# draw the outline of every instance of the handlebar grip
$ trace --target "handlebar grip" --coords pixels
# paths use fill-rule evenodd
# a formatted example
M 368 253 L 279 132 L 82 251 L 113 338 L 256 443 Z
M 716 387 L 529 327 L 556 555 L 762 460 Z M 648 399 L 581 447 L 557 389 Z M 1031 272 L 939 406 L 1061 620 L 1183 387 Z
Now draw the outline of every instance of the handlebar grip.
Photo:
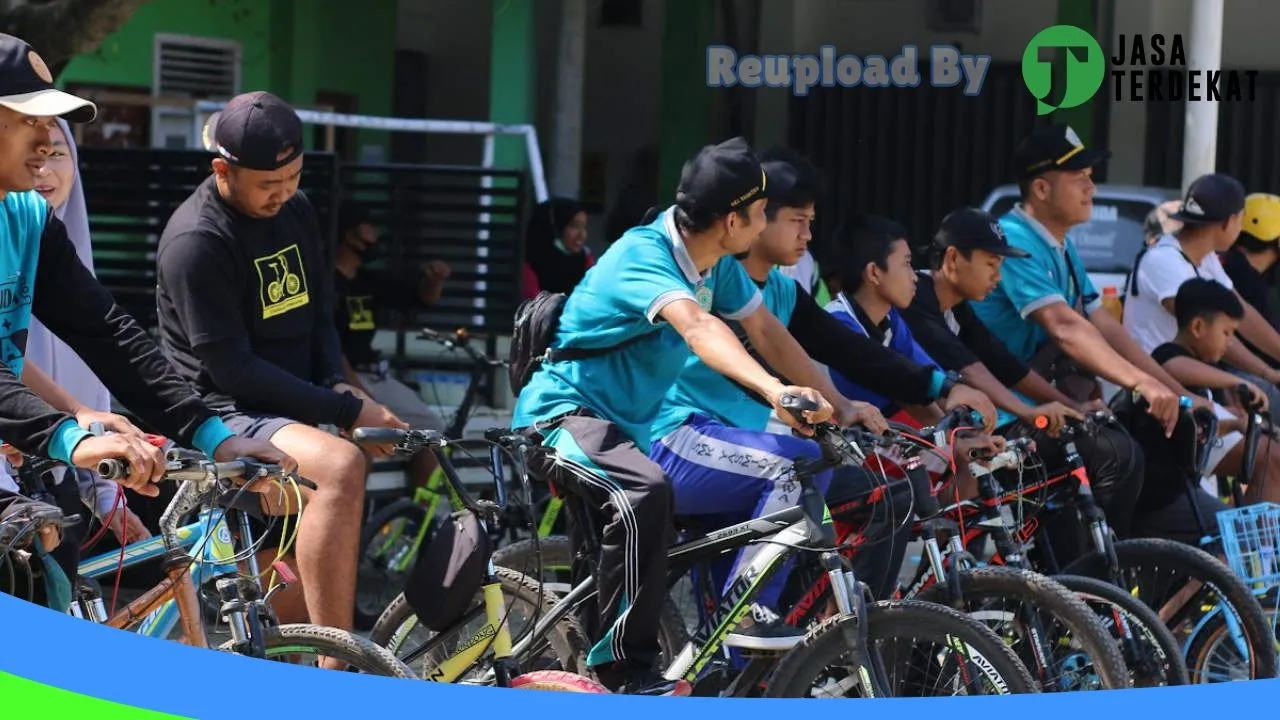
M 358 427 L 352 433 L 352 440 L 358 444 L 369 445 L 390 445 L 397 444 L 403 441 L 406 435 L 405 431 L 394 428 Z
M 98 462 L 96 469 L 97 473 L 105 479 L 115 481 L 119 481 L 128 476 L 128 465 L 124 461 L 116 459 L 105 459 Z
M 966 406 L 958 406 L 934 426 L 933 430 L 935 434 L 940 432 L 944 434 L 958 428 L 971 427 L 980 427 L 984 424 L 980 413 Z
M 819 404 L 801 396 L 787 393 L 783 395 L 779 401 L 779 405 L 793 416 L 797 421 L 808 424 L 808 421 L 803 417 L 803 412 L 819 410 L 820 406 Z

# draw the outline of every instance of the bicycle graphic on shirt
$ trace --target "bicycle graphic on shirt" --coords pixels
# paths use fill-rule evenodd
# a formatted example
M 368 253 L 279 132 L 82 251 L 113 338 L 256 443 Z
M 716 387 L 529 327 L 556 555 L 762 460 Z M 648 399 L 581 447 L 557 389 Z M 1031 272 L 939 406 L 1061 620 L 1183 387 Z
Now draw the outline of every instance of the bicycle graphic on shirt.
M 260 292 L 263 308 L 263 318 L 266 319 L 306 305 L 309 301 L 300 250 L 296 244 L 285 248 L 275 254 L 258 258 L 254 261 L 260 280 Z

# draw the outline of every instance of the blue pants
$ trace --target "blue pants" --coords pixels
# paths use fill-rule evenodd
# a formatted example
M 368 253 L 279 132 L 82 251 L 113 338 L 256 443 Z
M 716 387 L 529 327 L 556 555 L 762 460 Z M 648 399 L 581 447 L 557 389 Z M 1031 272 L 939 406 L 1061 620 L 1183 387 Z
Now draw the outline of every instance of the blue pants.
M 708 516 L 724 526 L 762 516 L 801 504 L 801 488 L 792 478 L 791 469 L 794 459 L 820 457 L 820 447 L 814 442 L 791 436 L 728 427 L 702 415 L 693 415 L 683 425 L 651 445 L 650 456 L 664 471 L 672 483 L 676 515 Z M 755 601 L 775 609 L 791 566 L 789 561 L 761 590 Z M 731 572 L 722 584 L 722 593 L 751 561 L 762 546 L 754 543 L 737 552 Z M 814 478 L 815 488 L 825 495 L 831 480 L 831 471 L 824 471 Z

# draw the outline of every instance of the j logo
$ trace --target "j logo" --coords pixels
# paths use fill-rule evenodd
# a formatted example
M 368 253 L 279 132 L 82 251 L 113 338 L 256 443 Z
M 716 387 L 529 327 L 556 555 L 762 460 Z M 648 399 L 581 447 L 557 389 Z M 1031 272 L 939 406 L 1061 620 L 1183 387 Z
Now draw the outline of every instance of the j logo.
M 1091 99 L 1101 87 L 1106 69 L 1106 60 L 1096 39 L 1083 29 L 1068 25 L 1057 25 L 1045 29 L 1035 35 L 1025 49 L 1021 65 L 1023 79 L 1028 89 L 1037 99 L 1037 115 L 1045 115 L 1055 110 L 1079 106 Z

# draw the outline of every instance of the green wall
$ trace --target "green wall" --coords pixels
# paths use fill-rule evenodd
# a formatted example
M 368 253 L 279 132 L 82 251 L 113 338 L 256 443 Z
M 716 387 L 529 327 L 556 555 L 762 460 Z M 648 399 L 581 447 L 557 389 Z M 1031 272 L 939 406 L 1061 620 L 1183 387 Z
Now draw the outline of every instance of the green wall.
M 314 104 L 317 90 L 356 95 L 360 114 L 391 115 L 394 71 L 396 0 L 151 0 L 95 51 L 75 58 L 60 76 L 59 83 L 76 82 L 150 87 L 153 80 L 154 38 L 157 32 L 238 40 L 242 46 L 242 90 L 266 89 L 299 106 Z M 361 132 L 356 145 L 389 142 L 385 133 Z

